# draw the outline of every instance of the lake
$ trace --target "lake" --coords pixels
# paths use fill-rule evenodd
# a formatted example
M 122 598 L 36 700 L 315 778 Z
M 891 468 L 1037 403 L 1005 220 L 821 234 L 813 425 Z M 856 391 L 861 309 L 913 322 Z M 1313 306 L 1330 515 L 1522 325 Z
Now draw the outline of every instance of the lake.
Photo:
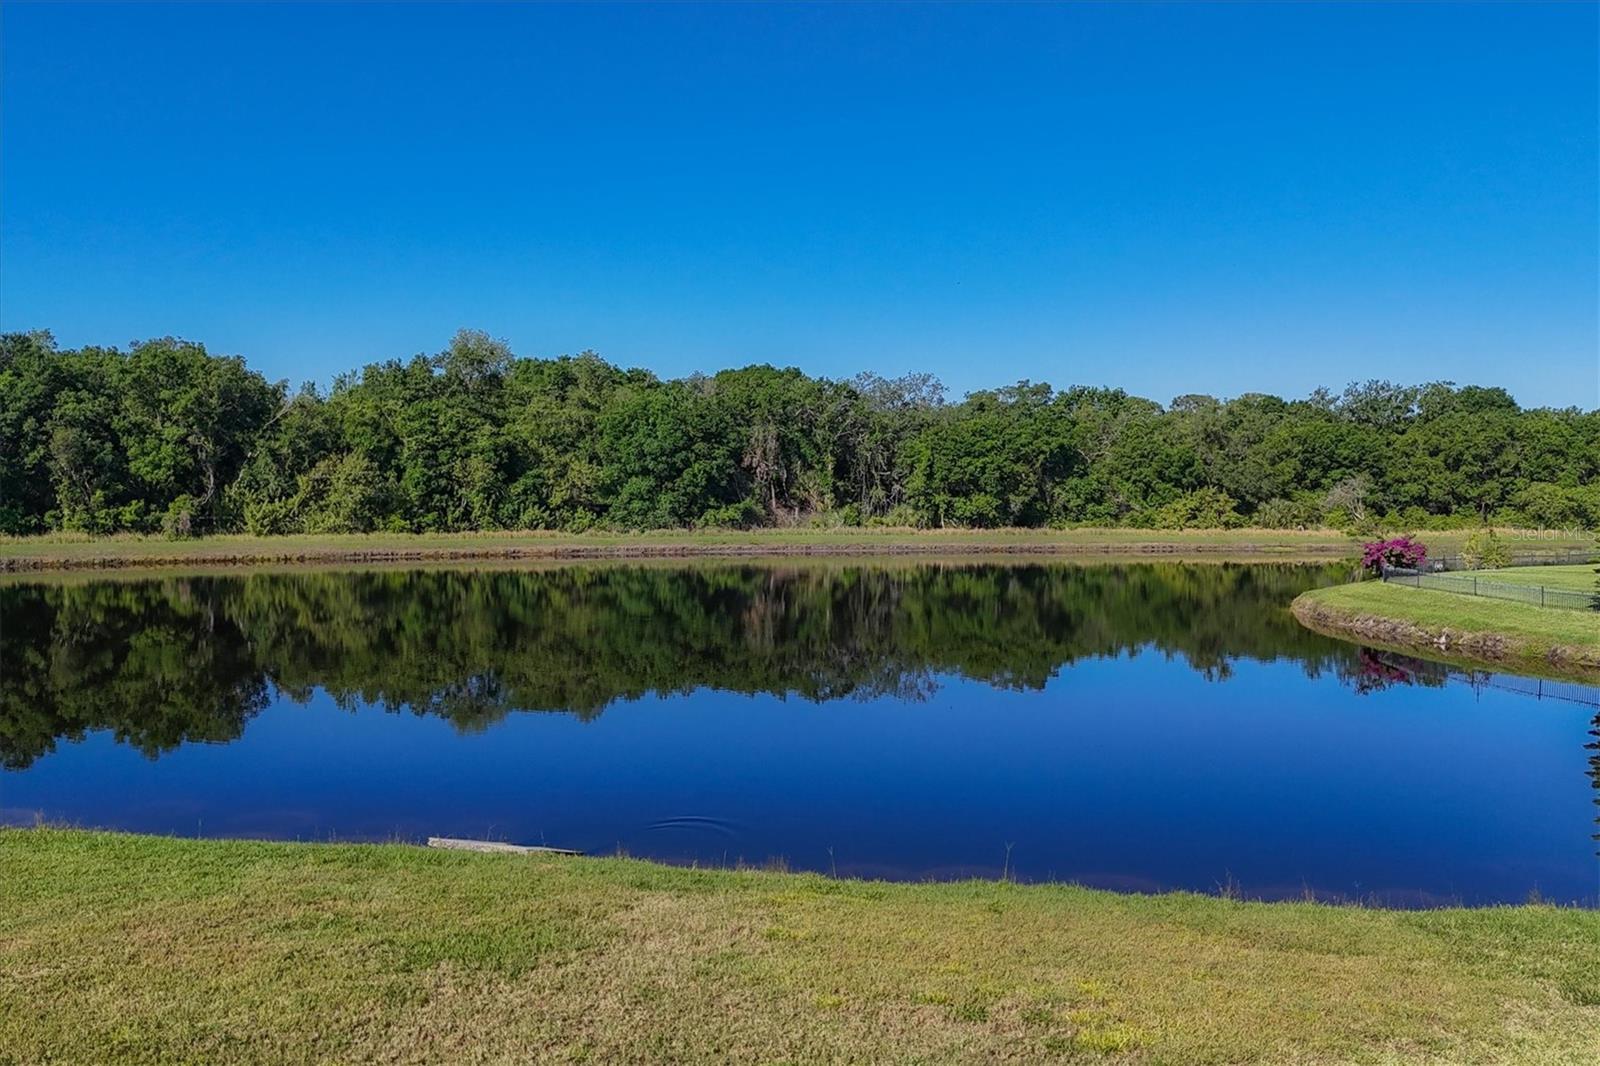
M 1140 891 L 1189 889 L 1271 899 L 1307 896 L 1411 906 L 1552 900 L 1594 906 L 1600 898 L 1596 689 L 1459 670 L 1344 643 L 1303 630 L 1285 608 L 1299 591 L 1347 578 L 1342 568 L 1294 565 L 810 561 L 769 564 L 531 566 L 12 579 L 0 587 L 0 818 L 186 835 L 356 840 L 480 837 L 717 866 L 747 864 L 896 879 L 1008 876 Z

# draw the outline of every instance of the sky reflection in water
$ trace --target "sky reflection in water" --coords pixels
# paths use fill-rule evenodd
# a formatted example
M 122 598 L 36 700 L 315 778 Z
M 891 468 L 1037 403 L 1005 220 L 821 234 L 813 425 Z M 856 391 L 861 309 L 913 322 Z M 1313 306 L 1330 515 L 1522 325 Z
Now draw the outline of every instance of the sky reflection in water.
M 45 818 L 143 831 L 320 839 L 469 835 L 719 865 L 741 862 L 896 878 L 1015 875 L 1137 890 L 1236 890 L 1247 896 L 1357 898 L 1404 904 L 1550 900 L 1596 903 L 1593 706 L 1470 684 L 1428 664 L 1370 653 L 1302 631 L 1283 608 L 1296 592 L 1340 576 L 1327 568 L 1283 566 L 809 565 L 348 572 L 11 584 L 0 588 L 0 807 L 11 822 Z

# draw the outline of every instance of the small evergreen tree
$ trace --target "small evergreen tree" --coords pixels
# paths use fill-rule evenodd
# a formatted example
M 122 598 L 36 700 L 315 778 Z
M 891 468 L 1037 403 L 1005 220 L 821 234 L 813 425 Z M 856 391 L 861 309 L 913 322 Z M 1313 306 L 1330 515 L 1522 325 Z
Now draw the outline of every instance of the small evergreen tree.
M 1463 561 L 1468 569 L 1488 569 L 1508 566 L 1511 562 L 1510 549 L 1492 527 L 1486 527 L 1469 534 L 1462 551 Z

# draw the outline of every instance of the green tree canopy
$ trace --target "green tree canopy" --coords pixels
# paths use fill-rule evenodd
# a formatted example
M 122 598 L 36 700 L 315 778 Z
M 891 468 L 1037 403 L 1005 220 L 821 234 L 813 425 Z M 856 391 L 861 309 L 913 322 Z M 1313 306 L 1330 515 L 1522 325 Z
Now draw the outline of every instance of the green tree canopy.
M 926 374 L 832 380 L 762 364 L 674 381 L 611 365 L 592 352 L 551 359 L 524 358 L 483 332 L 463 330 L 440 352 L 378 362 L 338 376 L 329 391 L 269 382 L 239 359 L 170 337 L 116 348 L 60 349 L 47 332 L 0 336 L 0 531 L 292 532 L 630 528 L 806 523 L 946 526 L 1336 524 L 1600 526 L 1600 411 L 1521 408 L 1504 389 L 1437 382 L 1414 386 L 1373 380 L 1295 400 L 1254 392 L 1230 399 L 1186 394 L 1165 405 L 1112 389 L 1025 382 L 948 401 L 941 383 Z

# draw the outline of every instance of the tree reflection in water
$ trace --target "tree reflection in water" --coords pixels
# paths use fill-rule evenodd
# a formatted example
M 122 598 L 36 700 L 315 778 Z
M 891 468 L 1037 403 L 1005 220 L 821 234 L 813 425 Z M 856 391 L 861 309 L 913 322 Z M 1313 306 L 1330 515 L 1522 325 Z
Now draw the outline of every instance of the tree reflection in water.
M 703 689 L 793 695 L 815 701 L 888 696 L 910 701 L 928 698 L 944 674 L 1005 688 L 1037 689 L 1069 662 L 1150 649 L 1182 660 L 1211 679 L 1227 679 L 1234 659 L 1299 659 L 1308 673 L 1361 677 L 1355 649 L 1301 628 L 1285 608 L 1299 591 L 1342 579 L 1343 568 L 1288 565 L 1147 564 L 1098 566 L 934 564 L 884 566 L 816 562 L 785 565 L 583 566 L 543 569 L 330 571 L 20 583 L 0 585 L 0 758 L 6 768 L 25 768 L 64 739 L 102 728 L 152 756 L 189 741 L 228 741 L 279 695 L 301 702 L 323 689 L 343 708 L 371 705 L 446 718 L 461 729 L 480 729 L 513 711 L 559 711 L 589 719 L 617 700 Z

